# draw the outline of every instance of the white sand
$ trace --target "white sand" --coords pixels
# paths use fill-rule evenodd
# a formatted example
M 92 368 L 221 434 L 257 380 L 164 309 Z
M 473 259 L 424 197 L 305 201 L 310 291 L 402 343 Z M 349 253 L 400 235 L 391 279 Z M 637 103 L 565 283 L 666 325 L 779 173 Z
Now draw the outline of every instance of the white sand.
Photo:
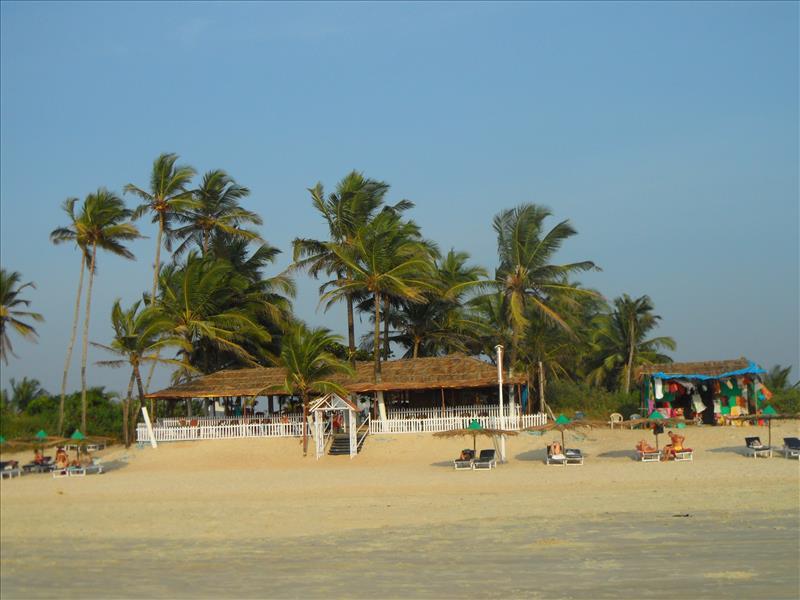
M 763 531 L 776 531 L 777 559 L 797 560 L 797 528 L 800 521 L 800 468 L 797 460 L 745 458 L 744 435 L 759 435 L 766 442 L 767 428 L 686 428 L 687 445 L 695 449 L 695 462 L 637 463 L 632 449 L 639 439 L 654 440 L 649 432 L 599 429 L 567 434 L 569 446 L 581 447 L 587 458 L 584 467 L 544 466 L 544 444 L 561 434 L 522 435 L 508 440 L 509 462 L 490 472 L 453 471 L 451 460 L 471 439 L 441 439 L 426 435 L 371 436 L 359 457 L 303 457 L 297 439 L 260 439 L 162 444 L 157 450 L 112 448 L 103 452 L 105 460 L 120 467 L 103 475 L 60 479 L 38 474 L 1 482 L 2 597 L 57 594 L 59 586 L 27 587 L 28 559 L 38 548 L 80 548 L 88 565 L 105 555 L 109 559 L 92 585 L 73 582 L 71 589 L 84 595 L 126 597 L 138 595 L 108 588 L 121 577 L 114 565 L 135 557 L 160 558 L 156 568 L 208 561 L 223 573 L 242 573 L 225 565 L 250 565 L 254 555 L 240 553 L 247 547 L 256 555 L 268 551 L 270 566 L 282 565 L 287 578 L 303 560 L 292 550 L 303 546 L 314 559 L 317 576 L 290 581 L 273 577 L 269 588 L 182 585 L 163 575 L 164 585 L 140 590 L 158 596 L 323 596 L 330 588 L 345 596 L 447 596 L 449 588 L 438 587 L 461 567 L 421 580 L 410 572 L 414 589 L 373 576 L 375 566 L 331 561 L 348 548 L 356 552 L 369 548 L 370 561 L 397 565 L 393 572 L 429 570 L 468 550 L 469 561 L 480 548 L 489 564 L 495 559 L 508 565 L 527 552 L 566 542 L 586 560 L 608 550 L 608 543 L 593 549 L 577 544 L 583 530 L 605 531 L 599 540 L 621 535 L 620 526 L 644 549 L 650 528 L 668 540 L 681 515 L 690 514 L 708 535 L 717 535 L 721 543 L 736 542 L 737 520 L 756 519 L 758 534 L 738 541 L 758 547 Z M 698 571 L 688 566 L 707 597 L 720 597 L 749 580 L 755 591 L 766 589 L 761 576 L 771 567 L 772 598 L 798 591 L 796 570 L 776 567 L 773 558 L 759 569 L 742 562 L 735 568 L 709 566 L 716 552 L 710 547 L 706 567 Z M 627 573 L 628 565 L 609 559 L 582 570 L 600 577 L 575 586 L 575 597 L 596 597 L 609 572 Z M 542 592 L 511 577 L 489 588 L 479 583 L 461 592 L 470 596 L 513 595 L 533 597 Z M 410 545 L 415 536 L 426 541 L 422 562 L 401 566 Z M 796 421 L 773 425 L 773 444 L 800 431 Z M 480 529 L 482 539 L 496 539 L 495 554 L 463 532 Z M 54 566 L 80 568 L 84 562 L 51 556 Z M 532 542 L 514 538 L 539 527 L 547 532 Z M 668 597 L 662 586 L 638 597 Z M 354 578 L 363 581 L 358 588 L 335 587 Z M 697 524 L 681 533 L 685 541 L 699 532 Z M 491 447 L 487 440 L 478 439 L 479 447 Z M 453 578 L 454 591 L 464 579 Z M 510 547 L 502 539 L 515 539 Z

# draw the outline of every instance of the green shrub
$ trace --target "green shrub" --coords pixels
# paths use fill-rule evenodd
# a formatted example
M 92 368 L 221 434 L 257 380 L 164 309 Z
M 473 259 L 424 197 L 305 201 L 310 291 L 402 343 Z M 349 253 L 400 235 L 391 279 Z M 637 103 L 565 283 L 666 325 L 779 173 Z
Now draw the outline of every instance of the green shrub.
M 800 414 L 800 389 L 796 388 L 776 392 L 775 393 L 769 404 L 780 414 L 790 414 L 795 415 Z
M 621 413 L 626 419 L 632 414 L 639 411 L 639 390 L 627 394 L 620 392 L 609 392 L 602 389 L 591 387 L 586 384 L 567 381 L 557 381 L 547 387 L 545 400 L 555 415 L 562 413 L 572 418 L 577 411 L 583 412 L 588 418 L 597 419 L 607 419 L 612 412 Z

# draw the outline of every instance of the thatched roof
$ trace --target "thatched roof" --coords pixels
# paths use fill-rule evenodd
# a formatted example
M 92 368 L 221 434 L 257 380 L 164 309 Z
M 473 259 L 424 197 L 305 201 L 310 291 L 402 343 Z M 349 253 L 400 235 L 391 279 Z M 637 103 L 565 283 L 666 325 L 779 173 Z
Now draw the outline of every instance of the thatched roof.
M 730 360 L 712 361 L 656 364 L 640 367 L 638 373 L 638 377 L 645 376 L 661 372 L 668 374 L 698 374 L 712 377 L 734 371 L 747 368 L 751 363 L 745 358 L 741 357 L 742 358 Z
M 446 388 L 451 389 L 482 388 L 497 385 L 497 368 L 484 361 L 458 354 L 450 356 L 395 360 L 382 363 L 382 383 L 374 383 L 373 362 L 357 362 L 355 376 L 338 375 L 331 378 L 350 392 L 361 393 L 380 391 L 420 390 Z M 284 384 L 286 373 L 285 368 L 258 368 L 226 370 L 197 378 L 189 382 L 149 394 L 147 398 L 208 398 L 242 396 L 280 395 L 276 388 Z M 522 375 L 511 378 L 504 376 L 505 383 L 524 383 L 525 379 Z

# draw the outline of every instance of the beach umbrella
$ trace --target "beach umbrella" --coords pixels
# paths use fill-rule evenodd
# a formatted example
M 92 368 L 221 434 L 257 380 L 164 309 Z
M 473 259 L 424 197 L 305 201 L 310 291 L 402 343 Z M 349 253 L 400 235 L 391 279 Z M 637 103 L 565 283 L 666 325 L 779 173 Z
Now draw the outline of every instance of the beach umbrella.
M 70 437 L 70 439 L 79 442 L 85 440 L 85 436 L 78 430 L 76 429 Z M 76 446 L 76 459 L 79 459 L 80 455 L 80 442 Z
M 6 440 L 4 436 L 0 435 L 0 445 L 5 444 L 6 442 Z
M 544 425 L 525 428 L 524 431 L 542 431 L 557 430 L 561 432 L 562 444 L 562 448 L 565 448 L 565 431 L 569 429 L 575 429 L 585 427 L 592 427 L 606 424 L 605 422 L 593 421 L 581 419 L 570 419 L 561 413 L 558 417 Z
M 506 435 L 517 435 L 517 431 L 510 431 L 498 429 L 483 428 L 478 420 L 472 420 L 467 428 L 449 430 L 435 433 L 434 436 L 445 438 L 463 436 L 472 436 L 473 440 L 473 451 L 476 451 L 477 445 L 477 436 L 492 437 Z
M 796 419 L 800 418 L 800 415 L 782 414 L 778 414 L 772 406 L 770 405 L 764 408 L 761 414 L 746 415 L 735 417 L 726 417 L 726 420 L 731 421 L 747 421 L 756 422 L 762 420 L 767 421 L 768 431 L 768 446 L 771 446 L 771 424 L 773 420 L 779 420 Z

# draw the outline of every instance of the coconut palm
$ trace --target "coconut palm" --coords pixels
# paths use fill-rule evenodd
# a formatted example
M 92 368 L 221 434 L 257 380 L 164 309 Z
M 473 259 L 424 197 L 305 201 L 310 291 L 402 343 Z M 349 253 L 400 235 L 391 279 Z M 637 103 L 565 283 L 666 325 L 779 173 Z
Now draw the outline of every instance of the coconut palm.
M 258 232 L 242 228 L 244 224 L 262 225 L 262 218 L 255 213 L 241 207 L 239 203 L 250 194 L 250 189 L 239 185 L 225 171 L 218 169 L 205 173 L 200 186 L 194 193 L 195 205 L 176 215 L 177 221 L 184 224 L 173 231 L 174 237 L 182 241 L 175 251 L 174 255 L 181 255 L 193 243 L 200 249 L 203 255 L 207 254 L 212 239 L 216 233 L 222 232 L 233 238 L 241 238 L 247 240 L 260 240 Z
M 29 319 L 41 323 L 44 319 L 42 315 L 38 313 L 20 309 L 30 307 L 30 301 L 20 297 L 21 292 L 28 287 L 35 289 L 35 285 L 32 281 L 20 285 L 21 273 L 14 271 L 8 272 L 4 269 L 0 269 L 0 358 L 8 365 L 8 354 L 15 356 L 9 335 L 12 329 L 24 338 L 34 340 L 38 335 L 34 327 L 25 321 Z
M 791 387 L 795 387 L 797 384 L 791 386 L 789 378 L 791 372 L 792 366 L 783 367 L 776 363 L 768 372 L 764 377 L 764 384 L 772 391 L 781 391 Z
M 310 329 L 301 323 L 296 323 L 283 339 L 280 362 L 287 372 L 284 384 L 271 391 L 282 391 L 289 394 L 297 394 L 302 398 L 304 431 L 303 436 L 303 455 L 307 455 L 308 435 L 308 411 L 312 393 L 337 393 L 345 396 L 348 392 L 339 384 L 331 380 L 332 375 L 354 372 L 347 362 L 336 358 L 328 349 L 342 340 L 341 336 L 335 335 L 325 328 L 316 328 Z
M 595 295 L 592 291 L 583 289 L 569 282 L 568 278 L 571 274 L 596 268 L 592 261 L 584 261 L 557 265 L 550 262 L 566 240 L 575 235 L 576 231 L 567 220 L 559 222 L 549 231 L 545 229 L 544 222 L 552 214 L 547 208 L 532 204 L 524 204 L 515 208 L 503 211 L 494 217 L 493 226 L 498 238 L 498 251 L 500 263 L 495 276 L 497 288 L 506 296 L 507 317 L 512 330 L 510 365 L 512 369 L 516 366 L 519 342 L 530 321 L 527 315 L 528 307 L 569 332 L 570 328 L 565 318 L 553 308 L 553 299 L 558 296 L 565 302 L 582 294 Z
M 312 199 L 312 204 L 323 217 L 329 229 L 329 240 L 325 241 L 298 238 L 293 241 L 294 255 L 293 270 L 307 270 L 311 276 L 317 278 L 321 274 L 332 275 L 337 277 L 347 275 L 347 269 L 332 249 L 332 244 L 343 247 L 352 243 L 359 229 L 367 225 L 374 217 L 382 206 L 389 187 L 387 183 L 367 178 L 357 171 L 352 171 L 339 182 L 335 192 L 326 196 L 321 182 L 309 189 Z M 349 292 L 343 296 L 346 303 L 348 330 L 348 345 L 351 363 L 355 362 L 354 296 Z M 383 209 L 399 213 L 413 206 L 410 201 L 403 200 L 394 205 L 385 207 Z
M 71 332 L 64 364 L 60 393 L 58 427 L 58 434 L 63 436 L 64 410 L 68 373 L 71 362 L 77 331 L 85 270 L 89 261 L 85 229 L 79 221 L 79 217 L 75 212 L 75 206 L 78 201 L 78 198 L 69 198 L 64 201 L 62 208 L 69 218 L 69 224 L 63 227 L 59 227 L 51 232 L 50 237 L 53 244 L 60 244 L 66 242 L 73 242 L 80 252 L 80 271 L 75 302 Z
M 656 328 L 661 317 L 653 313 L 654 307 L 650 298 L 646 295 L 633 299 L 626 294 L 614 299 L 614 310 L 609 314 L 600 315 L 596 319 L 593 334 L 593 344 L 596 349 L 596 367 L 589 373 L 589 381 L 598 384 L 616 379 L 625 393 L 629 392 L 634 369 L 638 366 L 647 364 L 671 362 L 671 358 L 661 353 L 662 349 L 676 350 L 676 343 L 672 338 L 664 336 L 646 339 L 649 333 Z
M 105 250 L 113 254 L 132 260 L 134 256 L 122 243 L 141 237 L 137 228 L 131 222 L 126 222 L 132 215 L 120 197 L 104 188 L 99 188 L 96 192 L 88 195 L 75 222 L 77 229 L 77 238 L 84 241 L 89 260 L 87 291 L 82 346 L 81 373 L 81 404 L 82 410 L 81 431 L 87 433 L 86 415 L 87 411 L 87 400 L 86 369 L 88 350 L 88 341 L 92 294 L 98 249 Z M 63 233 L 63 240 L 75 239 L 67 228 Z M 61 239 L 62 235 L 57 230 L 50 235 Z
M 196 205 L 192 192 L 188 187 L 196 173 L 194 167 L 176 164 L 179 155 L 172 153 L 163 153 L 154 161 L 151 173 L 149 192 L 131 183 L 125 185 L 124 192 L 135 195 L 143 201 L 134 211 L 133 216 L 136 220 L 148 212 L 152 212 L 152 221 L 158 225 L 152 289 L 152 299 L 156 296 L 158 289 L 160 266 L 160 253 L 165 234 L 169 244 L 172 223 L 178 215 L 192 208 Z
M 381 381 L 380 329 L 382 300 L 385 294 L 413 302 L 425 302 L 425 292 L 433 287 L 431 280 L 433 260 L 430 246 L 419 238 L 419 227 L 411 221 L 402 221 L 399 215 L 392 211 L 382 211 L 368 224 L 361 227 L 348 245 L 326 244 L 329 250 L 344 267 L 339 278 L 329 283 L 332 288 L 321 297 L 320 302 L 335 301 L 349 295 L 368 294 L 373 297 L 374 319 L 374 333 L 373 346 L 375 366 L 374 370 L 376 383 Z
M 246 342 L 268 342 L 271 334 L 258 324 L 247 304 L 258 300 L 247 297 L 249 282 L 226 261 L 202 257 L 191 251 L 184 265 L 169 265 L 163 269 L 160 281 L 160 294 L 155 304 L 162 317 L 169 322 L 171 331 L 183 340 L 178 353 L 180 359 L 207 373 L 211 369 L 209 353 L 195 351 L 202 343 L 215 350 L 230 352 L 246 364 L 257 365 L 256 358 L 245 346 Z
M 118 298 L 112 306 L 111 321 L 115 336 L 109 345 L 92 342 L 93 346 L 100 348 L 118 356 L 116 360 L 97 361 L 98 365 L 117 368 L 127 365 L 132 369 L 126 399 L 130 402 L 134 381 L 137 385 L 140 409 L 145 406 L 143 386 L 140 367 L 144 362 L 156 362 L 162 364 L 176 365 L 182 368 L 191 369 L 186 361 L 160 357 L 159 350 L 166 346 L 176 346 L 185 350 L 191 350 L 184 338 L 172 334 L 170 321 L 152 305 L 142 308 L 142 301 L 136 301 L 127 310 L 122 308 L 121 302 Z M 124 422 L 125 441 L 129 440 L 128 424 Z M 126 422 L 128 413 L 124 411 Z

